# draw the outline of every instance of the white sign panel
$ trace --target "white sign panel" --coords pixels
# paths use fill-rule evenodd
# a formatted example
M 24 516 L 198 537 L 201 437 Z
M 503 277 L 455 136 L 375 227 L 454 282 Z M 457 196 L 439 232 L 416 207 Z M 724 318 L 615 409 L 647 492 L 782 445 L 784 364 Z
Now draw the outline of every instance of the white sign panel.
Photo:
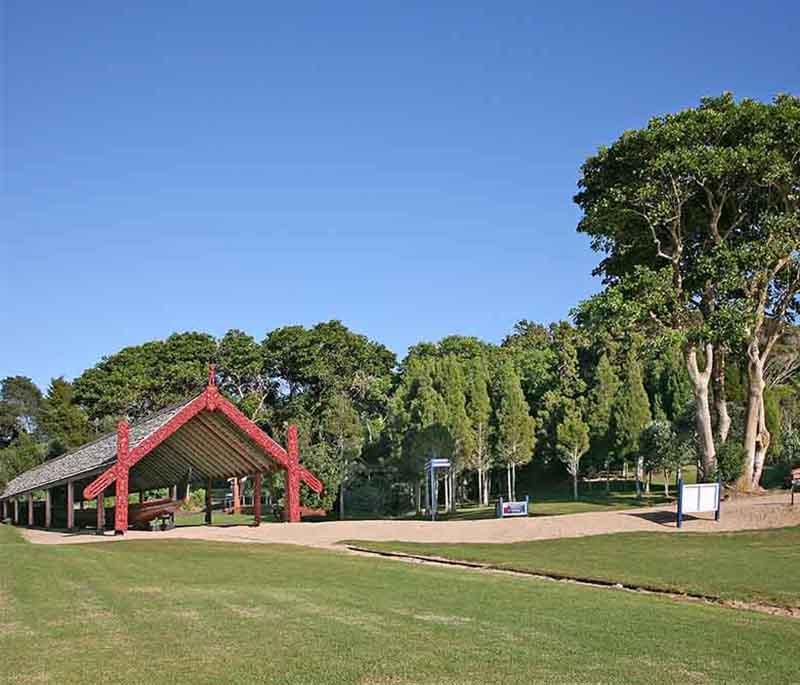
M 709 484 L 684 485 L 682 492 L 682 509 L 683 513 L 715 512 L 717 510 L 719 498 L 719 483 L 712 483 Z

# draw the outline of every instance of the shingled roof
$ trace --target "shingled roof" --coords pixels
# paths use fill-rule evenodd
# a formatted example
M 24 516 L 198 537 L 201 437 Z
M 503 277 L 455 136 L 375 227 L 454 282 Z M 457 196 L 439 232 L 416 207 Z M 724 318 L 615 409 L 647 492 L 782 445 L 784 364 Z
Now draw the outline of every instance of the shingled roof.
M 107 434 L 68 453 L 46 462 L 21 474 L 8 483 L 0 498 L 3 499 L 52 486 L 70 480 L 89 476 L 105 470 L 117 461 L 116 447 L 117 431 Z M 181 403 L 166 408 L 150 415 L 131 425 L 130 430 L 130 444 L 131 450 L 165 424 L 182 409 L 196 398 L 196 396 Z

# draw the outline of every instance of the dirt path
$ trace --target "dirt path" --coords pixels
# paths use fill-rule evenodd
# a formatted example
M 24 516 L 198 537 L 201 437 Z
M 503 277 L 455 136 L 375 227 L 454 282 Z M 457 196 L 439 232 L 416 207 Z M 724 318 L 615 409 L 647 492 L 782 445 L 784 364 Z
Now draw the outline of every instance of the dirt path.
M 58 544 L 130 540 L 191 539 L 254 543 L 281 543 L 340 549 L 337 543 L 343 540 L 497 543 L 639 531 L 675 533 L 675 506 L 670 506 L 530 518 L 440 522 L 383 520 L 285 524 L 264 524 L 258 528 L 247 526 L 180 527 L 166 532 L 129 531 L 124 537 L 116 537 L 109 533 L 101 537 L 90 533 L 73 534 L 41 530 L 23 530 L 28 541 L 39 544 Z M 800 504 L 790 508 L 788 493 L 742 498 L 724 502 L 720 523 L 714 522 L 711 515 L 705 514 L 686 518 L 683 529 L 690 532 L 715 532 L 771 528 L 800 525 Z

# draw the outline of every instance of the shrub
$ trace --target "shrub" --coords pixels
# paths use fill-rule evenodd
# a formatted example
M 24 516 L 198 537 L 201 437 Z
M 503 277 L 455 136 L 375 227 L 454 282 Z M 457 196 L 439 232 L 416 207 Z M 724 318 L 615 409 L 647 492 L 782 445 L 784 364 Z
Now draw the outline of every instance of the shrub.
M 729 440 L 717 450 L 717 469 L 721 478 L 724 483 L 730 483 L 737 480 L 741 476 L 745 459 L 745 452 L 744 448 L 739 442 Z

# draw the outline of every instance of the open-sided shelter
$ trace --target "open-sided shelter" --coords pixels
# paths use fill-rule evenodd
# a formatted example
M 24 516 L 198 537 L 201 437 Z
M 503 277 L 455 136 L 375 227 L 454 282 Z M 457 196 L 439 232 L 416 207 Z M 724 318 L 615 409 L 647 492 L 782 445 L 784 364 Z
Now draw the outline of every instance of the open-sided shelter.
M 27 502 L 27 525 L 34 525 L 33 492 L 45 491 L 44 526 L 50 527 L 53 520 L 53 503 L 56 499 L 66 507 L 65 528 L 74 528 L 76 490 L 80 500 L 97 500 L 97 528 L 102 531 L 105 512 L 103 504 L 105 496 L 115 495 L 114 532 L 122 535 L 129 527 L 129 492 L 170 487 L 174 499 L 180 486 L 184 488 L 190 483 L 206 486 L 207 521 L 210 521 L 210 494 L 212 481 L 252 475 L 256 492 L 260 494 L 262 475 L 282 469 L 285 479 L 284 518 L 291 523 L 300 521 L 300 483 L 304 483 L 314 492 L 322 492 L 323 484 L 300 464 L 296 425 L 288 427 L 286 449 L 270 437 L 218 392 L 212 367 L 206 389 L 194 398 L 151 415 L 131 425 L 121 420 L 116 431 L 23 473 L 10 482 L 0 496 L 3 516 L 20 523 L 20 500 Z M 254 497 L 254 517 L 257 525 L 261 519 L 261 497 Z

